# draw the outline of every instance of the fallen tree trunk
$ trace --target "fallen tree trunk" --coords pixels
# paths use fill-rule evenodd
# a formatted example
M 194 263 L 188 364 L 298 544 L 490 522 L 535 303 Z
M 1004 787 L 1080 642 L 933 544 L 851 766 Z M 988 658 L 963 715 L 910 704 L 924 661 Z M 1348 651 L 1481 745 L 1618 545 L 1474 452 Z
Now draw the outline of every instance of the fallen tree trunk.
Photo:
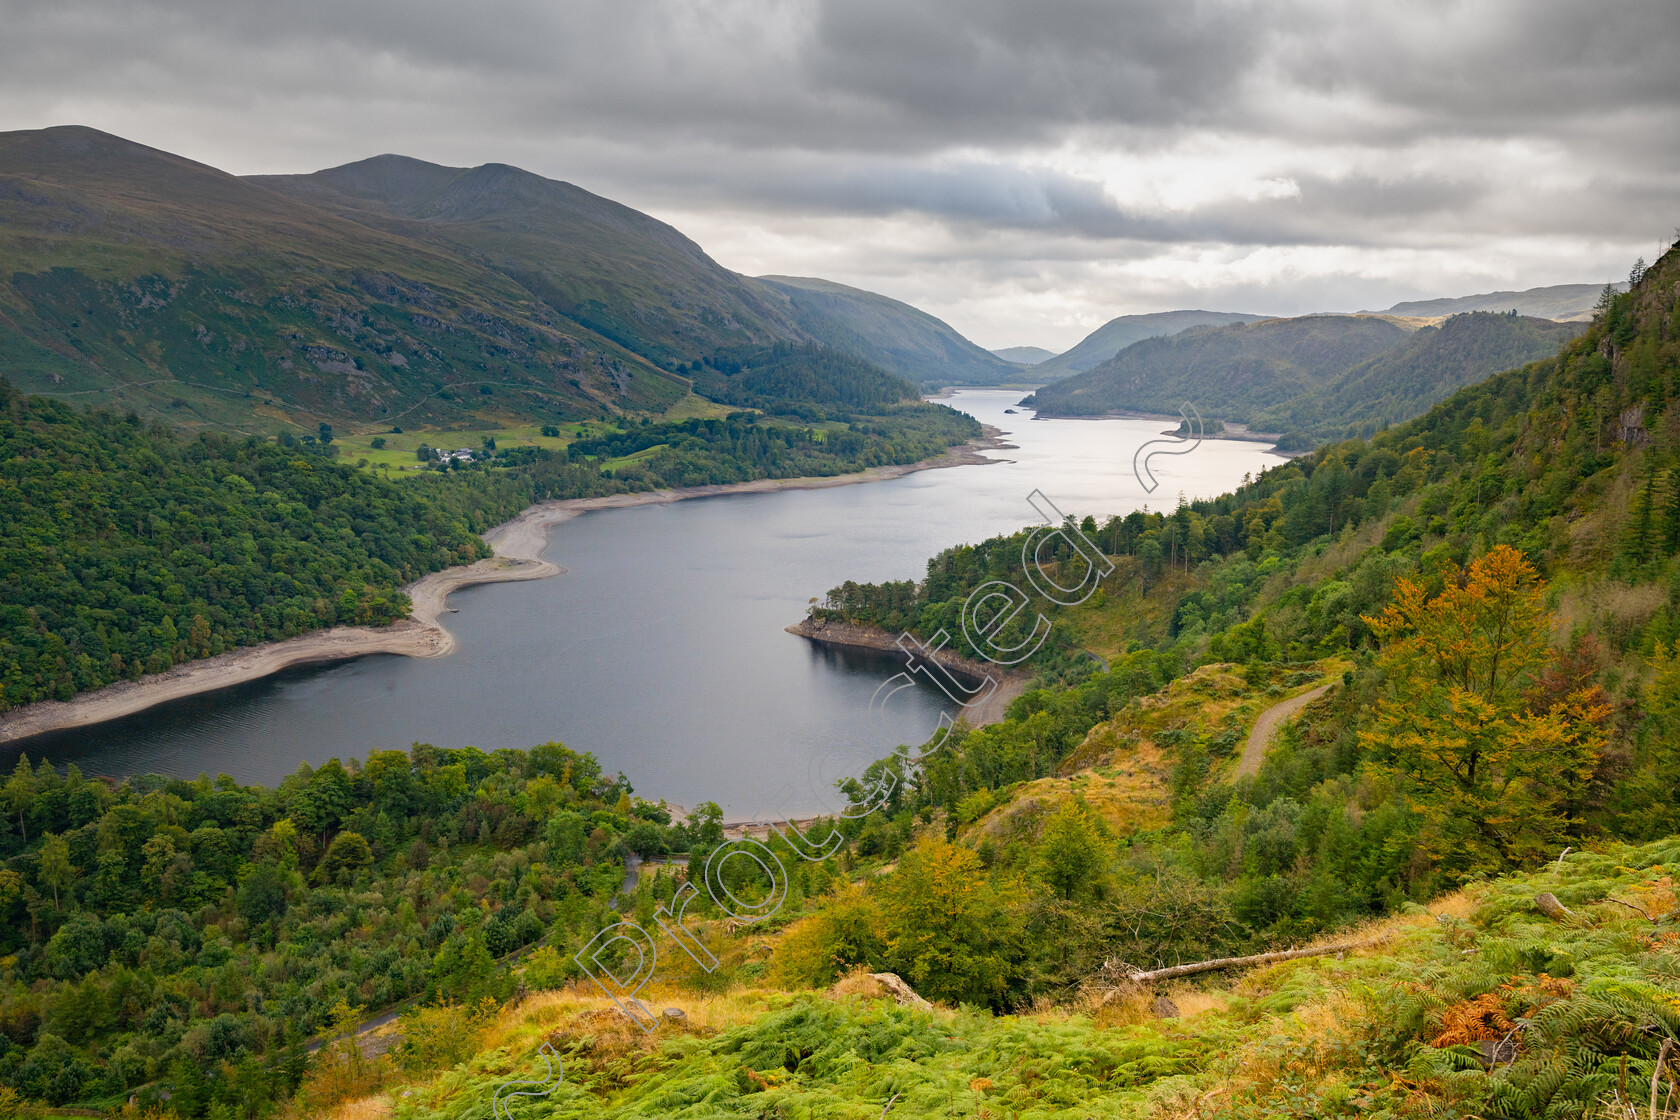
M 1139 984 L 1213 971 L 1255 966 L 1303 958 L 1333 954 L 1367 946 L 1374 942 L 1350 942 L 1321 947 L 1272 952 L 1242 957 L 1221 958 L 1179 965 L 1147 972 L 1134 970 L 1124 974 L 1127 980 Z

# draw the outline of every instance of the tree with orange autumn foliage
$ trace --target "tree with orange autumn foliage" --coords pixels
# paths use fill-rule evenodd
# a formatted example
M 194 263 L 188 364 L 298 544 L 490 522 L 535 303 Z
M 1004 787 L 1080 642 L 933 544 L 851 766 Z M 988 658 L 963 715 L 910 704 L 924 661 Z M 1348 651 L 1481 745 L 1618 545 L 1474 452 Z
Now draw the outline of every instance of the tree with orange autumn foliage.
M 1605 741 L 1604 723 L 1612 710 L 1600 690 L 1583 679 L 1561 695 L 1545 672 L 1557 658 L 1549 643 L 1551 620 L 1542 603 L 1544 585 L 1520 551 L 1500 545 L 1465 569 L 1449 568 L 1442 592 L 1431 599 L 1419 584 L 1400 579 L 1392 602 L 1379 617 L 1364 619 L 1384 644 L 1379 664 L 1387 681 L 1375 717 L 1360 740 L 1401 782 L 1411 809 L 1422 817 L 1421 854 L 1455 874 L 1492 871 L 1553 856 L 1577 828 L 1571 810 L 1594 770 Z

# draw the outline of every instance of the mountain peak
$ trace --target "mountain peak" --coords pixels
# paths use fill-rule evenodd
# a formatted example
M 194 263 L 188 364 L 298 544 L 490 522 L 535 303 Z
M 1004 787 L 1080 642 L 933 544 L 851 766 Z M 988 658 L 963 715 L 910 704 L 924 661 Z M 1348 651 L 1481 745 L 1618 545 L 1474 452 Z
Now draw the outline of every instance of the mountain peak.
M 142 194 L 150 194 L 166 181 L 171 186 L 185 174 L 215 180 L 227 187 L 249 190 L 239 179 L 208 165 L 83 125 L 60 125 L 37 130 L 23 130 L 0 133 L 0 169 L 5 173 L 46 181 L 84 183 L 121 177 L 130 191 L 137 187 Z

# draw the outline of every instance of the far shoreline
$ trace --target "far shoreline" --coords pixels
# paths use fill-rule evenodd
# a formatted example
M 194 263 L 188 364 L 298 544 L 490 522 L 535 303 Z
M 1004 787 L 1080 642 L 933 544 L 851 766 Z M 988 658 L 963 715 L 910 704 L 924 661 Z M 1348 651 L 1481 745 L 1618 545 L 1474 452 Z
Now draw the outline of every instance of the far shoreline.
M 233 650 L 130 682 L 119 682 L 61 701 L 40 701 L 0 714 L 0 746 L 55 731 L 87 727 L 132 715 L 170 701 L 233 687 L 298 666 L 339 662 L 379 653 L 428 658 L 448 656 L 456 647 L 455 636 L 440 622 L 450 593 L 473 585 L 541 579 L 562 574 L 565 570 L 540 558 L 551 528 L 586 512 L 660 504 L 717 496 L 825 488 L 888 480 L 924 470 L 997 463 L 980 452 L 1012 447 L 999 429 L 986 425 L 983 436 L 916 463 L 876 467 L 843 475 L 761 480 L 537 503 L 481 535 L 494 551 L 493 557 L 431 573 L 402 588 L 411 598 L 411 615 L 387 626 L 336 627 Z
M 1225 428 L 1220 432 L 1203 434 L 1200 439 L 1273 444 L 1265 452 L 1287 460 L 1311 454 L 1313 449 L 1301 450 L 1283 450 L 1275 446 L 1285 433 L 1267 433 L 1251 431 L 1246 425 L 1234 422 L 1221 421 Z M 1158 420 L 1183 424 L 1184 417 L 1129 409 L 1114 409 L 1098 414 L 1065 415 L 1052 412 L 1043 412 L 1031 406 L 1025 406 L 1034 412 L 1032 419 L 1059 420 L 1094 420 L 1117 419 Z M 1162 431 L 1160 435 L 1188 439 L 1175 428 Z

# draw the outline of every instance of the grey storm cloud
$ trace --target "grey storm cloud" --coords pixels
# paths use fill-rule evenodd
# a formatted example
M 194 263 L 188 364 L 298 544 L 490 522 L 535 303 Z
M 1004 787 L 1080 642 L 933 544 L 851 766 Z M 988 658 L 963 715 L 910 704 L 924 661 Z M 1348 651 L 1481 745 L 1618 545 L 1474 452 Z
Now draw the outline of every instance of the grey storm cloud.
M 935 260 L 962 283 L 934 299 L 948 307 L 996 285 L 1072 283 L 1061 262 L 1083 256 L 1092 266 L 1171 255 L 1179 245 L 1224 245 L 1218 269 L 1247 254 L 1295 253 L 1276 273 L 1312 299 L 1353 264 L 1321 262 L 1329 247 L 1362 251 L 1399 298 L 1481 275 L 1515 283 L 1587 278 L 1680 222 L 1680 18 L 1673 1 L 1414 0 L 1352 5 L 1339 0 L 554 0 L 287 0 L 0 0 L 0 129 L 84 122 L 240 172 L 306 170 L 390 150 L 455 164 L 508 161 L 689 221 L 703 244 L 734 241 L 763 271 L 814 271 L 780 249 L 819 229 L 895 229 L 875 242 L 886 277 Z M 1185 275 L 1180 291 L 1250 291 L 1254 275 Z M 1084 276 L 1090 306 L 1127 310 L 1125 280 L 1096 293 Z M 1538 264 L 1569 276 L 1531 275 Z
M 259 80 L 279 93 L 352 96 L 375 89 L 394 101 L 474 94 L 491 111 L 524 107 L 563 132 L 687 136 L 696 129 L 733 145 L 887 152 L 947 145 L 1053 142 L 1075 127 L 1104 126 L 1168 136 L 1187 128 L 1258 130 L 1283 136 L 1411 139 L 1443 130 L 1504 135 L 1529 128 L 1547 133 L 1583 119 L 1615 132 L 1626 113 L 1671 114 L 1680 96 L 1680 23 L 1671 0 L 1592 5 L 1560 0 L 1450 4 L 1429 0 L 1378 5 L 1230 0 L 476 0 L 471 5 L 379 0 L 300 0 L 283 4 L 240 0 L 4 0 L 3 88 L 46 81 L 67 94 L 79 89 L 207 90 Z M 1299 113 L 1296 93 L 1323 99 L 1315 114 Z
M 1334 178 L 1304 173 L 1290 180 L 1295 190 L 1289 197 L 1220 202 L 1179 213 L 1125 206 L 1097 180 L 1057 171 L 994 162 L 946 161 L 933 166 L 872 156 L 849 159 L 839 166 L 808 158 L 760 161 L 749 179 L 736 176 L 726 163 L 715 159 L 684 161 L 666 189 L 735 199 L 792 212 L 814 207 L 834 212 L 880 216 L 908 212 L 932 215 L 966 229 L 997 228 L 1092 239 L 1158 243 L 1289 244 L 1376 244 L 1489 198 L 1490 187 L 1473 179 L 1402 173 L 1385 179 L 1363 174 Z M 661 176 L 659 167 L 640 166 L 636 174 L 649 179 Z

